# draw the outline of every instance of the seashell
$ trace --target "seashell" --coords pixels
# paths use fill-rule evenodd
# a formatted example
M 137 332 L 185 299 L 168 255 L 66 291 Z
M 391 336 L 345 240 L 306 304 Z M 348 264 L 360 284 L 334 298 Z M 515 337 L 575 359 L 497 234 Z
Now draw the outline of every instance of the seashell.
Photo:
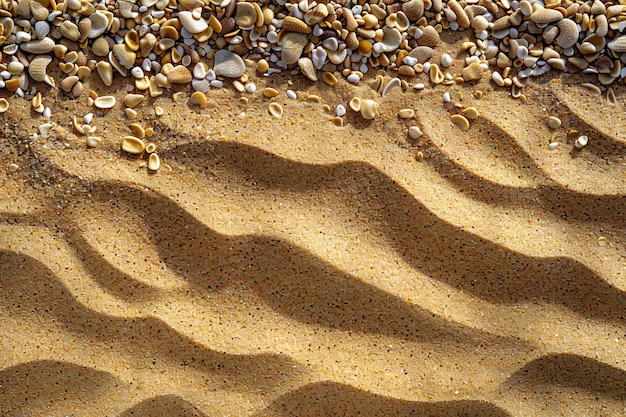
M 360 43 L 357 36 L 355 32 L 349 32 L 348 36 L 346 37 L 345 42 L 348 48 L 354 51 L 358 49 L 360 44 Z
M 54 40 L 48 37 L 45 38 L 40 40 L 32 40 L 28 42 L 22 43 L 19 46 L 19 48 L 26 52 L 34 54 L 46 54 L 51 53 L 55 45 Z
M 626 35 L 624 35 L 616 38 L 611 41 L 607 46 L 610 50 L 614 52 L 621 53 L 626 52 Z
M 150 154 L 156 151 L 156 144 L 152 143 L 150 143 L 146 145 L 146 147 L 145 151 Z
M 398 112 L 398 116 L 402 119 L 410 119 L 414 118 L 415 114 L 415 111 L 412 109 L 402 109 Z
M 203 92 L 197 91 L 191 95 L 190 99 L 190 103 L 194 105 L 205 106 L 207 103 L 207 98 L 206 96 Z
M 109 25 L 111 20 L 101 11 L 96 11 L 98 12 L 93 13 L 88 17 L 91 22 L 91 29 L 88 35 L 88 39 L 94 39 L 99 37 L 104 34 L 107 29 Z M 112 20 L 112 14 L 111 17 Z
M 136 57 L 136 53 L 130 50 L 126 44 L 115 44 L 112 49 L 112 52 L 116 59 L 119 64 L 125 68 L 128 69 L 133 68 Z
M 235 21 L 237 25 L 243 29 L 249 30 L 253 28 L 257 21 L 257 10 L 251 2 L 237 2 L 235 16 Z
M 454 125 L 455 125 L 463 131 L 467 131 L 470 127 L 468 119 L 465 116 L 457 114 L 451 116 L 450 119 Z
M 478 119 L 479 115 L 479 114 L 478 110 L 474 107 L 469 107 L 465 109 L 464 109 L 462 113 L 467 119 L 474 120 Z
M 76 76 L 69 76 L 62 80 L 61 84 L 61 88 L 66 92 L 70 92 L 74 86 L 79 80 L 80 79 Z
M 191 83 L 192 87 L 194 91 L 206 93 L 210 90 L 211 86 L 210 81 L 204 78 L 200 79 L 194 78 Z
M 208 24 L 205 20 L 201 18 L 197 19 L 193 16 L 192 12 L 186 11 L 182 11 L 178 13 L 178 18 L 183 27 L 189 32 L 193 34 L 200 33 L 204 31 L 208 28 Z
M 372 43 L 364 39 L 362 39 L 359 43 L 358 50 L 359 54 L 367 56 L 367 55 L 371 53 L 372 47 Z
M 361 108 L 361 99 L 357 97 L 353 97 L 349 103 L 349 107 L 356 112 L 359 112 Z
M 402 4 L 402 9 L 405 14 L 410 21 L 415 22 L 419 20 L 424 14 L 424 0 L 411 0 Z
M 559 34 L 555 40 L 558 46 L 562 48 L 568 48 L 574 46 L 578 40 L 579 34 L 578 26 L 573 20 L 569 19 L 562 19 L 556 24 L 559 30 Z
M 34 18 L 38 21 L 44 21 L 48 18 L 49 14 L 49 12 L 47 8 L 37 1 L 33 0 L 31 0 L 29 4 L 30 6 L 31 12 Z
M 383 37 L 381 43 L 383 46 L 383 52 L 392 52 L 398 49 L 402 41 L 402 35 L 398 29 L 386 26 L 382 28 L 383 33 Z
M 45 21 L 39 21 L 35 23 L 35 33 L 36 37 L 40 40 L 45 38 L 50 32 L 50 25 Z
M 480 63 L 474 62 L 461 70 L 461 77 L 466 81 L 473 81 L 481 79 L 483 75 L 483 70 Z M 431 69 L 432 72 L 432 66 Z
M 283 20 L 282 25 L 282 29 L 289 32 L 293 32 L 307 34 L 311 33 L 311 28 L 303 21 L 292 16 L 288 16 Z
M 80 33 L 79 29 L 77 25 L 70 21 L 66 20 L 60 25 L 59 29 L 62 35 L 68 39 L 73 41 L 77 41 L 80 37 Z
M 283 110 L 279 103 L 270 103 L 268 109 L 269 113 L 273 116 L 277 118 L 281 118 L 283 114 Z
M 137 155 L 142 153 L 145 149 L 145 143 L 140 139 L 136 137 L 132 136 L 124 136 L 121 140 L 121 149 L 126 152 Z
M 9 103 L 6 99 L 2 98 L 0 98 L 0 113 L 2 113 L 6 112 L 9 108 L 10 107 Z
M 188 68 L 182 65 L 174 67 L 174 69 L 167 74 L 167 79 L 168 83 L 173 84 L 187 84 L 191 83 L 193 77 L 191 73 Z
M 78 25 L 79 35 L 79 42 L 82 42 L 87 39 L 89 34 L 91 31 L 91 21 L 88 19 L 81 19 Z
M 334 86 L 338 84 L 338 81 L 334 74 L 330 72 L 324 72 L 322 75 L 322 81 L 326 83 L 327 85 Z
M 471 23 L 469 18 L 467 14 L 461 5 L 455 0 L 448 0 L 447 5 L 454 13 L 456 17 L 456 21 L 459 25 L 460 28 L 469 28 Z
M 94 101 L 95 106 L 100 109 L 109 109 L 114 107 L 116 103 L 116 100 L 114 96 L 101 96 L 97 98 Z
M 312 59 L 313 65 L 314 63 L 315 68 L 320 69 L 324 66 L 327 61 L 328 54 L 324 48 L 320 46 L 317 46 L 311 53 Z
M 101 145 L 103 141 L 103 138 L 94 136 L 88 136 L 86 140 L 86 145 L 91 148 L 93 148 L 97 147 Z
M 201 0 L 179 0 L 179 3 L 184 7 L 189 10 L 193 10 L 197 8 L 197 7 L 201 7 L 205 5 L 203 1 Z M 145 7 L 151 7 L 149 6 L 145 5 L 147 6 Z
M 559 10 L 553 9 L 547 9 L 539 6 L 535 10 L 530 16 L 530 20 L 535 23 L 542 24 L 546 24 L 554 22 L 561 20 L 564 16 Z
M 282 49 L 281 55 L 281 59 L 285 64 L 290 65 L 297 63 L 301 56 L 305 46 L 307 45 L 308 41 L 306 34 L 294 32 L 287 32 L 282 38 L 280 44 Z
M 303 57 L 298 60 L 298 65 L 301 71 L 309 80 L 314 81 L 318 80 L 316 68 L 313 64 L 312 60 L 307 57 Z
M 96 66 L 96 69 L 104 85 L 108 87 L 112 85 L 113 77 L 112 67 L 111 64 L 105 61 L 99 61 Z
M 52 57 L 46 55 L 42 55 L 34 58 L 30 63 L 28 69 L 29 75 L 36 81 L 40 82 L 45 80 L 47 75 L 47 68 L 48 64 L 52 61 Z
M 155 153 L 151 153 L 149 157 L 147 166 L 150 171 L 156 171 L 160 168 L 160 164 L 161 164 L 159 156 Z
M 215 53 L 214 58 L 215 65 L 213 70 L 217 76 L 221 76 L 229 78 L 237 78 L 244 74 L 245 70 L 245 63 L 241 57 L 235 53 L 227 50 L 220 50 Z
M 109 52 L 109 45 L 105 38 L 101 37 L 99 37 L 93 42 L 92 47 L 92 51 L 96 56 L 103 57 L 107 56 Z
M 278 96 L 279 92 L 275 89 L 270 87 L 267 87 L 263 89 L 263 93 L 264 97 L 269 98 L 275 97 Z
M 424 63 L 430 59 L 433 55 L 434 54 L 434 50 L 430 47 L 426 46 L 419 46 L 415 48 L 408 55 L 417 59 L 419 63 Z
M 132 29 L 128 31 L 124 37 L 124 40 L 126 45 L 131 51 L 135 52 L 139 50 L 140 46 L 139 40 L 139 36 L 136 30 Z
M 418 45 L 423 46 L 435 47 L 440 41 L 440 37 L 434 27 L 430 26 L 426 26 L 421 29 L 422 30 L 422 34 L 417 40 Z
M 130 108 L 133 108 L 139 105 L 145 99 L 144 95 L 140 94 L 128 94 L 124 97 L 123 101 L 126 106 Z
M 157 39 L 155 35 L 151 33 L 146 33 L 140 40 L 140 54 L 142 57 L 146 57 L 150 54 L 157 43 Z
M 328 15 L 328 7 L 324 4 L 320 3 L 315 6 L 307 11 L 304 15 L 304 20 L 306 24 L 310 27 L 312 27 L 320 22 L 325 19 Z
M 348 49 L 344 49 L 340 51 L 328 51 L 328 57 L 331 63 L 338 65 L 343 63 L 347 57 Z
M 369 99 L 362 99 L 360 105 L 360 112 L 362 117 L 367 120 L 372 120 L 380 114 L 380 105 L 376 101 Z
M 136 123 L 130 123 L 129 127 L 135 137 L 142 139 L 144 138 L 146 134 L 145 130 L 140 124 Z
M 401 80 L 397 77 L 392 79 L 386 84 L 381 93 L 381 96 L 386 96 L 392 89 L 396 88 L 401 87 Z

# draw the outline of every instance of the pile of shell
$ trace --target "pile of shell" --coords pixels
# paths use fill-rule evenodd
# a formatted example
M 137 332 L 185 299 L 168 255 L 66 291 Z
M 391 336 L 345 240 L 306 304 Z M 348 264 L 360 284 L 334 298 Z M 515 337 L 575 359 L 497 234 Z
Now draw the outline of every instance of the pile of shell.
M 96 72 L 105 86 L 112 86 L 114 73 L 131 79 L 136 93 L 157 96 L 175 84 L 191 84 L 194 90 L 205 93 L 212 87 L 222 87 L 224 78 L 237 79 L 245 91 L 255 91 L 254 86 L 247 87 L 246 60 L 257 63 L 257 71 L 268 75 L 296 65 L 306 77 L 334 85 L 342 75 L 350 82 L 358 82 L 373 68 L 384 67 L 393 75 L 408 77 L 427 72 L 431 83 L 468 82 L 481 79 L 490 66 L 498 68 L 491 74 L 494 83 L 512 88 L 513 94 L 519 94 L 524 78 L 541 75 L 552 69 L 569 72 L 595 73 L 602 86 L 626 77 L 626 37 L 621 34 L 626 27 L 626 6 L 600 1 L 542 0 L 462 0 L 377 0 L 353 3 L 349 0 L 307 0 L 291 3 L 280 0 L 264 2 L 229 0 L 103 0 L 99 1 L 73 0 L 57 3 L 53 0 L 0 0 L 0 40 L 2 56 L 0 87 L 23 96 L 36 93 L 29 80 L 57 86 L 77 98 L 83 93 L 83 82 Z M 430 63 L 442 31 L 472 29 L 476 40 L 465 42 L 461 48 L 469 54 L 464 67 L 458 75 L 444 73 L 453 61 L 445 54 L 440 64 Z M 65 77 L 55 81 L 47 72 L 53 60 Z

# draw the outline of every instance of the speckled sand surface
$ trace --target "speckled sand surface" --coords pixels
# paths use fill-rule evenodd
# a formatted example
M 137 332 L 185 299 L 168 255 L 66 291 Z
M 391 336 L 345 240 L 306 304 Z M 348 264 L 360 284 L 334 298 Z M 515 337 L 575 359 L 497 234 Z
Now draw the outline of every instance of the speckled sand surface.
M 245 105 L 231 87 L 210 91 L 208 108 L 188 106 L 188 91 L 174 103 L 170 93 L 139 105 L 137 122 L 156 131 L 153 138 L 164 165 L 155 175 L 147 173 L 144 157 L 125 156 L 119 149 L 119 137 L 131 133 L 120 106 L 104 114 L 86 106 L 86 94 L 76 101 L 52 90 L 46 97 L 58 127 L 51 138 L 30 138 L 42 121 L 25 100 L 10 98 L 11 109 L 0 116 L 0 416 L 399 416 L 626 416 L 626 143 L 625 88 L 616 86 L 617 105 L 576 86 L 585 79 L 547 76 L 526 87 L 526 104 L 485 80 L 474 86 L 429 87 L 423 92 L 395 90 L 382 99 L 365 84 L 356 87 L 343 82 L 334 88 L 295 77 L 275 76 L 258 80 L 259 90 L 266 85 L 278 88 L 285 115 L 277 120 L 266 112 L 269 101 L 256 92 Z M 383 114 L 370 123 L 349 110 L 343 127 L 334 127 L 321 105 L 347 104 L 354 95 L 377 99 Z M 104 144 L 92 150 L 71 130 L 70 118 L 91 112 Z M 476 106 L 482 116 L 465 133 L 448 119 L 455 102 Z M 286 99 L 285 89 L 320 95 L 323 103 Z M 590 137 L 588 146 L 576 151 L 570 128 Z M 409 107 L 417 111 L 416 120 L 400 120 L 397 111 Z M 419 125 L 425 135 L 414 141 L 405 132 L 410 125 Z M 564 121 L 560 130 L 549 130 L 546 119 L 553 114 Z M 444 106 L 441 96 L 449 90 L 453 101 Z M 94 80 L 90 87 L 103 95 L 105 88 Z M 160 119 L 153 114 L 157 104 L 166 110 Z M 478 88 L 485 93 L 480 100 L 471 95 Z M 560 142 L 556 151 L 547 150 L 553 140 Z

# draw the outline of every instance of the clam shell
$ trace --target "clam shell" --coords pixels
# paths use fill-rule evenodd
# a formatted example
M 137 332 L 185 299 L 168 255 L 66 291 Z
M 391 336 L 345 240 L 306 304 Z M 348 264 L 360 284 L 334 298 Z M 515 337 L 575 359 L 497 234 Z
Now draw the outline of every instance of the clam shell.
M 402 4 L 402 9 L 405 14 L 410 21 L 415 22 L 421 18 L 424 14 L 424 0 L 411 0 Z
M 311 33 L 312 29 L 303 21 L 291 16 L 287 16 L 283 21 L 282 25 L 282 29 L 286 31 L 300 33 L 307 34 Z
M 270 103 L 268 107 L 268 110 L 271 115 L 277 118 L 281 118 L 283 114 L 283 110 L 281 105 L 277 103 Z
M 40 82 L 45 80 L 47 75 L 46 73 L 48 64 L 52 61 L 51 57 L 46 55 L 42 55 L 34 58 L 30 63 L 28 70 L 29 74 L 35 81 Z
M 137 155 L 142 153 L 145 149 L 145 143 L 140 139 L 136 137 L 132 136 L 124 136 L 121 140 L 121 149 L 126 152 Z
M 157 171 L 160 167 L 160 159 L 157 153 L 151 153 L 149 157 L 147 166 L 149 170 L 153 171 Z
M 45 21 L 39 21 L 35 23 L 35 33 L 36 37 L 40 40 L 45 38 L 50 32 L 50 25 Z
M 102 81 L 105 86 L 112 86 L 113 75 L 112 68 L 111 64 L 105 61 L 99 61 L 96 66 L 96 69 Z
M 217 76 L 221 76 L 229 78 L 237 78 L 244 74 L 245 70 L 245 64 L 243 60 L 239 55 L 227 50 L 220 50 L 215 53 L 214 58 L 215 63 L 214 67 L 214 71 Z
M 23 43 L 19 45 L 20 49 L 26 52 L 36 54 L 46 54 L 51 53 L 55 45 L 54 40 L 48 37 L 45 38 L 40 40 L 32 40 L 28 42 Z
M 435 47 L 439 43 L 440 39 L 439 33 L 435 29 L 434 27 L 430 26 L 426 26 L 422 28 L 422 34 L 417 40 L 418 45 L 423 46 Z
M 626 52 L 626 35 L 624 35 L 616 38 L 610 42 L 609 41 L 608 48 L 614 52 L 616 52 L 621 53 Z
M 257 21 L 258 16 L 257 14 L 257 10 L 251 2 L 238 2 L 236 6 L 235 19 L 236 24 L 244 29 L 249 29 L 253 28 Z
M 538 7 L 530 16 L 530 21 L 540 24 L 547 24 L 553 22 L 559 21 L 564 17 L 562 13 L 555 9 L 547 9 L 542 7 Z
M 0 98 L 0 113 L 2 113 L 6 112 L 9 108 L 10 107 L 9 103 L 6 99 L 2 98 Z
M 328 15 L 328 7 L 324 4 L 320 3 L 306 12 L 304 16 L 304 20 L 307 25 L 311 27 L 325 19 Z
M 296 63 L 300 58 L 305 47 L 308 42 L 306 34 L 294 32 L 291 32 L 284 35 L 281 40 L 281 48 L 282 46 L 281 58 L 284 63 L 288 65 L 292 65 Z
M 207 23 L 203 18 L 198 19 L 194 18 L 192 12 L 186 11 L 180 11 L 178 17 L 178 18 L 183 27 L 189 32 L 193 34 L 201 33 L 209 27 Z
M 376 101 L 369 99 L 362 99 L 360 105 L 360 112 L 362 117 L 367 120 L 372 120 L 380 114 L 380 105 Z
M 94 101 L 95 106 L 100 109 L 109 109 L 114 107 L 116 103 L 116 100 L 114 96 L 101 96 L 97 98 Z

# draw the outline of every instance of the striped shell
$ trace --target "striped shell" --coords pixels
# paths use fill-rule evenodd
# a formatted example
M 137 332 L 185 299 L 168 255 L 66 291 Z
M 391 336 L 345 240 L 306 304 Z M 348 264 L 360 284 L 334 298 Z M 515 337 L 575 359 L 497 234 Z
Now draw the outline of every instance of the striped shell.
M 47 68 L 48 64 L 52 61 L 52 57 L 45 55 L 41 55 L 34 58 L 31 62 L 28 68 L 28 71 L 30 75 L 35 81 L 40 82 L 45 80 L 47 75 Z
M 608 48 L 614 52 L 623 53 L 621 52 L 626 52 L 626 36 L 621 36 L 617 38 L 616 38 L 608 44 Z

